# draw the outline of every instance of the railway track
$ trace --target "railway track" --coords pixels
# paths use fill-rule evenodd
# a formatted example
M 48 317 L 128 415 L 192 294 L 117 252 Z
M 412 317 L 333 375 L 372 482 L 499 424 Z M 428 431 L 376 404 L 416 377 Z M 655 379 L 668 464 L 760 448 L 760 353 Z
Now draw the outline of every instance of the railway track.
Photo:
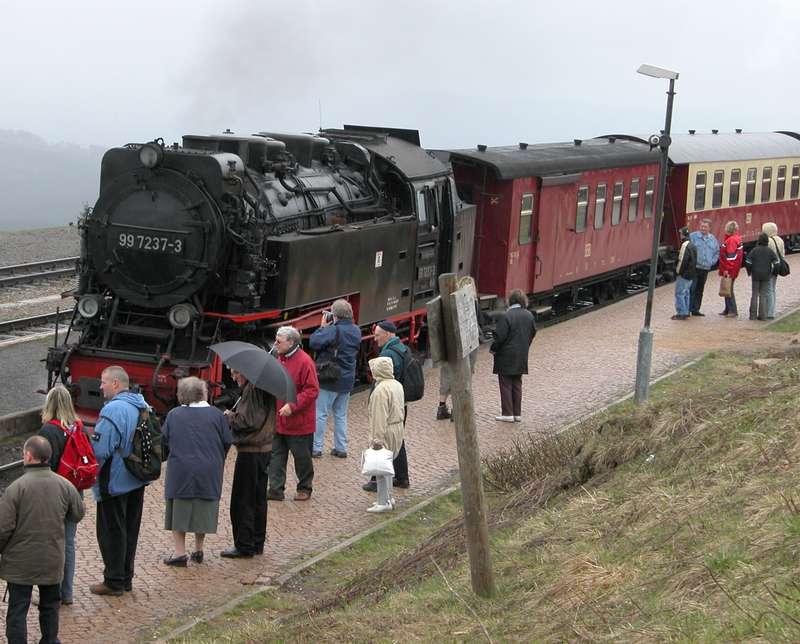
M 54 332 L 56 321 L 63 322 L 68 321 L 74 312 L 71 308 L 66 310 L 0 322 L 0 347 L 34 337 L 40 337 Z
M 75 275 L 78 257 L 67 257 L 43 261 L 0 267 L 0 288 L 4 287 L 30 283 L 35 281 Z

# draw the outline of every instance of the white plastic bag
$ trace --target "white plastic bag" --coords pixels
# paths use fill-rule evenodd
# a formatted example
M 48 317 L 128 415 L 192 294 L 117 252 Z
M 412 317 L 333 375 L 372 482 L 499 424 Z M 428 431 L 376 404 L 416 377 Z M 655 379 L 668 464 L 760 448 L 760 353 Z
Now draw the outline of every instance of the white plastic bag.
M 363 451 L 362 456 L 362 474 L 372 476 L 394 475 L 393 460 L 394 456 L 392 451 L 385 448 L 377 449 L 370 448 Z

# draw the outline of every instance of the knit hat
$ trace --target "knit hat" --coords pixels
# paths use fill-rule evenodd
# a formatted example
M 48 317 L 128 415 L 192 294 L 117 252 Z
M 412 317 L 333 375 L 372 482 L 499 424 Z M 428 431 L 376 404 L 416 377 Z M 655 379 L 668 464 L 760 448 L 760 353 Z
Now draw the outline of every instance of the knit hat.
M 379 322 L 376 325 L 385 331 L 391 333 L 397 333 L 397 329 L 394 323 L 388 320 L 383 320 Z

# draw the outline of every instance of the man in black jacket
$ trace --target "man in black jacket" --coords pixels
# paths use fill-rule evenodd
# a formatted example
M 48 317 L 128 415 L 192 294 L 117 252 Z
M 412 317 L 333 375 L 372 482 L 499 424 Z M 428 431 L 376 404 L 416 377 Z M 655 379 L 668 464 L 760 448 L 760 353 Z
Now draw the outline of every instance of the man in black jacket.
M 696 247 L 690 238 L 688 228 L 681 228 L 682 243 L 679 253 L 676 269 L 675 306 L 677 313 L 670 318 L 673 320 L 688 320 L 690 313 L 691 290 L 696 276 L 697 254 Z
M 528 299 L 520 289 L 513 289 L 509 296 L 509 307 L 505 314 L 497 321 L 494 341 L 489 349 L 494 356 L 493 373 L 498 374 L 501 400 L 501 415 L 495 417 L 498 422 L 521 422 L 522 375 L 528 373 L 528 356 L 529 348 L 536 333 L 534 318 L 531 312 L 527 310 Z

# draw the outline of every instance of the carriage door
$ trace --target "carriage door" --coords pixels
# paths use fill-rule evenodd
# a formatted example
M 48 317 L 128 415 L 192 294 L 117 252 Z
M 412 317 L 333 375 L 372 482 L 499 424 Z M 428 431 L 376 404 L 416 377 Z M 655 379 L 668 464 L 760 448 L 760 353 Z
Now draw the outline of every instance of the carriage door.
M 422 307 L 434 296 L 437 290 L 437 273 L 438 255 L 437 251 L 439 232 L 439 217 L 436 185 L 432 182 L 426 185 L 416 184 L 412 186 L 415 191 L 415 199 L 418 227 L 414 283 L 413 287 L 412 310 Z

